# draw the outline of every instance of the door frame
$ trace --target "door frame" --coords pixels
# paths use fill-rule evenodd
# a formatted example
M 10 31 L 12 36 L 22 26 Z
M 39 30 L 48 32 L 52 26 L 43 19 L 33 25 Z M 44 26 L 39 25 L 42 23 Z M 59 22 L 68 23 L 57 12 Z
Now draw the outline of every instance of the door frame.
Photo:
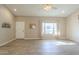
M 16 21 L 16 24 L 17 22 L 24 22 L 24 29 L 23 32 L 24 32 L 24 38 L 16 38 L 16 39 L 25 39 L 25 22 L 24 21 Z M 16 29 L 16 27 L 15 28 Z M 16 25 L 15 25 L 16 26 Z M 15 30 L 16 31 L 16 30 Z M 15 32 L 16 33 L 16 32 Z

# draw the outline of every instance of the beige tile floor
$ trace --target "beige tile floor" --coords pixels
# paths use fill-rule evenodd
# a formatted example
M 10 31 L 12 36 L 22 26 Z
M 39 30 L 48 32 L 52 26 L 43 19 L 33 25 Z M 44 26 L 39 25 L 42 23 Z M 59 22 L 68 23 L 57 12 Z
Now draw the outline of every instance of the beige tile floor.
M 79 45 L 72 41 L 66 40 L 16 40 L 12 42 L 11 42 L 8 44 L 1 47 L 0 48 L 0 55 L 79 55 Z

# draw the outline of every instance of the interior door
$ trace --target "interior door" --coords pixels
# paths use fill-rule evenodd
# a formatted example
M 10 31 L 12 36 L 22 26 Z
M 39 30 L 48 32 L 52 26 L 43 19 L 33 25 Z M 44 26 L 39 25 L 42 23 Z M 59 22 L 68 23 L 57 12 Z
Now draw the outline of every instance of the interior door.
M 16 39 L 24 39 L 24 29 L 25 25 L 24 22 L 16 22 Z

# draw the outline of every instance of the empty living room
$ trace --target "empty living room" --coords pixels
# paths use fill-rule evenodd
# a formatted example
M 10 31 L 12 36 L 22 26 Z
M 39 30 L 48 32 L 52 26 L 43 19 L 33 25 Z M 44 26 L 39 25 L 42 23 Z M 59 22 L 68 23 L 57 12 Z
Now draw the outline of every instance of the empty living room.
M 79 4 L 0 4 L 0 55 L 79 55 Z

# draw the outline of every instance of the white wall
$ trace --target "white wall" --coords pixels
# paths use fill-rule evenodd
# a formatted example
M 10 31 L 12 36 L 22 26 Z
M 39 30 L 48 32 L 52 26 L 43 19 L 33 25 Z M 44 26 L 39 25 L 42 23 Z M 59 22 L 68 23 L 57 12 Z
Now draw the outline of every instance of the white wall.
M 5 44 L 9 42 L 10 41 L 14 40 L 15 38 L 15 33 L 14 24 L 15 24 L 14 20 L 14 16 L 10 13 L 8 9 L 7 9 L 2 5 L 0 5 L 0 46 Z M 4 23 L 5 22 L 9 22 L 7 23 L 11 24 L 11 28 L 2 28 L 2 23 Z
M 67 38 L 74 41 L 79 42 L 79 11 L 77 11 L 72 14 L 73 15 L 68 16 L 67 21 Z
M 44 37 L 45 35 L 42 36 L 41 33 L 41 23 L 44 22 L 56 22 L 57 23 L 59 27 L 58 32 L 59 30 L 61 34 L 59 38 L 58 36 L 58 39 L 66 39 L 66 22 L 65 18 L 57 17 L 31 17 L 27 16 L 29 17 L 16 17 L 16 21 L 24 21 L 25 23 L 25 38 L 30 38 L 34 39 L 32 38 L 36 39 L 40 39 Z M 32 32 L 29 28 L 29 24 L 36 24 L 36 29 L 33 31 Z M 53 39 L 52 37 L 51 39 Z

